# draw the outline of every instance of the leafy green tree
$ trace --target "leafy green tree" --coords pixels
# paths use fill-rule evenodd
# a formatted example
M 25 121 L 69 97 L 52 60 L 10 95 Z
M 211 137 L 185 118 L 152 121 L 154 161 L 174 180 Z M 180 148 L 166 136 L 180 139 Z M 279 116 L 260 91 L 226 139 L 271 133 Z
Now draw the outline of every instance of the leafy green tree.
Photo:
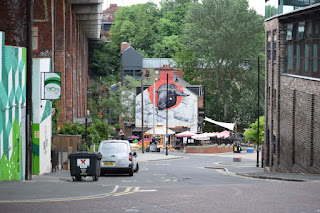
M 112 46 L 109 46 L 102 42 L 101 42 L 91 46 L 89 56 L 90 61 L 89 62 L 89 74 L 94 76 L 97 80 L 100 76 L 120 76 L 119 65 L 119 61 L 117 55 L 113 53 L 112 48 Z
M 253 142 L 257 143 L 257 139 L 258 131 L 257 133 L 258 127 L 258 122 L 256 119 L 256 122 L 249 125 L 250 127 L 250 129 L 246 129 L 244 133 L 245 139 L 248 141 L 255 141 Z M 259 144 L 261 144 L 261 141 L 264 137 L 264 126 L 265 122 L 264 116 L 260 116 L 259 121 Z
M 191 5 L 186 18 L 186 24 L 183 33 L 183 43 L 186 47 L 182 50 L 187 52 L 187 54 L 179 53 L 181 61 L 184 59 L 190 60 L 188 72 L 198 81 L 206 87 L 206 114 L 214 119 L 226 121 L 233 121 L 237 119 L 242 123 L 250 122 L 254 117 L 255 111 L 248 110 L 239 117 L 238 109 L 245 110 L 241 104 L 249 102 L 249 106 L 254 105 L 255 100 L 251 98 L 252 94 L 256 93 L 257 84 L 252 81 L 257 76 L 256 69 L 251 69 L 246 72 L 240 69 L 239 65 L 244 59 L 254 57 L 264 49 L 264 25 L 263 18 L 254 11 L 249 9 L 247 0 L 203 0 L 202 3 L 195 3 Z M 198 75 L 191 71 L 192 67 L 199 72 Z M 243 120 L 242 115 L 246 115 L 249 120 Z M 194 63 L 196 59 L 199 63 Z
M 156 4 L 152 3 L 148 3 L 142 4 L 133 5 L 129 7 L 122 7 L 116 12 L 115 17 L 115 24 L 111 27 L 110 31 L 112 42 L 112 46 L 120 47 L 121 42 L 132 42 L 132 46 L 140 50 L 144 50 L 146 55 L 152 55 L 153 51 L 151 47 L 155 40 L 155 28 L 157 21 L 159 18 L 159 11 Z

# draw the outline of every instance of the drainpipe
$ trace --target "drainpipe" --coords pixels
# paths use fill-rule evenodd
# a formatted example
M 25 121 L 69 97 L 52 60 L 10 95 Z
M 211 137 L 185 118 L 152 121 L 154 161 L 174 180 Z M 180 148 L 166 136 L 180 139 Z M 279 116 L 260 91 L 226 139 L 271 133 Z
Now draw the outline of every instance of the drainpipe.
M 26 80 L 27 84 L 26 85 L 26 170 L 25 179 L 27 180 L 31 180 L 33 171 L 32 164 L 32 38 L 33 16 L 33 10 L 34 0 L 30 1 L 26 1 L 28 2 L 27 9 L 27 42 L 26 46 L 27 50 L 27 69 L 26 71 L 27 75 Z

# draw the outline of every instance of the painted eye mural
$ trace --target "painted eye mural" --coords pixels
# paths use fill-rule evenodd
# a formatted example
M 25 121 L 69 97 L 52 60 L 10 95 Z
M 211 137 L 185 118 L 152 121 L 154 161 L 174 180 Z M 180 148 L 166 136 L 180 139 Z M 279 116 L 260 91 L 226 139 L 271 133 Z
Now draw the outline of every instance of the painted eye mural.
M 183 93 L 183 89 L 180 85 L 173 82 L 169 82 L 168 85 L 168 92 L 167 89 L 167 82 L 163 80 L 156 82 L 155 87 L 155 100 L 158 110 L 172 109 L 178 106 L 181 102 L 183 97 L 185 96 L 189 96 L 189 94 L 187 94 Z M 153 86 L 152 86 L 148 88 L 149 92 L 150 100 L 153 104 Z
M 44 99 L 47 100 L 60 100 L 61 98 L 61 73 L 44 73 L 44 89 L 45 87 L 44 94 Z

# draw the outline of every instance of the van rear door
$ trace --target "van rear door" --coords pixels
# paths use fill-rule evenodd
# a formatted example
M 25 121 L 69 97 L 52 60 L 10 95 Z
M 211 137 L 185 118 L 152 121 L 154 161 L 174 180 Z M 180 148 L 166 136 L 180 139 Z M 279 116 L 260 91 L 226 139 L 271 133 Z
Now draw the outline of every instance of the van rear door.
M 112 142 L 103 143 L 103 144 L 101 148 L 102 157 L 101 162 L 103 162 L 103 166 L 109 166 L 113 167 L 116 166 L 117 158 L 117 152 L 118 148 L 117 147 L 117 143 L 113 142 Z
M 117 163 L 117 167 L 128 167 L 130 162 L 129 161 L 129 154 L 128 145 L 126 143 L 120 142 L 117 147 L 118 148 L 117 153 L 118 153 L 117 157 L 118 161 Z

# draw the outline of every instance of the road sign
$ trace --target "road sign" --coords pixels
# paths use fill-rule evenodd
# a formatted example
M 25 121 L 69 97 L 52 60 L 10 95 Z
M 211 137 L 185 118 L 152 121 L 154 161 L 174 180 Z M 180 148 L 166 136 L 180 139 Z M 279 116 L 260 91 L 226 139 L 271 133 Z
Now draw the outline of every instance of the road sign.
M 118 136 L 124 136 L 125 135 L 123 129 L 121 128 L 118 133 Z

